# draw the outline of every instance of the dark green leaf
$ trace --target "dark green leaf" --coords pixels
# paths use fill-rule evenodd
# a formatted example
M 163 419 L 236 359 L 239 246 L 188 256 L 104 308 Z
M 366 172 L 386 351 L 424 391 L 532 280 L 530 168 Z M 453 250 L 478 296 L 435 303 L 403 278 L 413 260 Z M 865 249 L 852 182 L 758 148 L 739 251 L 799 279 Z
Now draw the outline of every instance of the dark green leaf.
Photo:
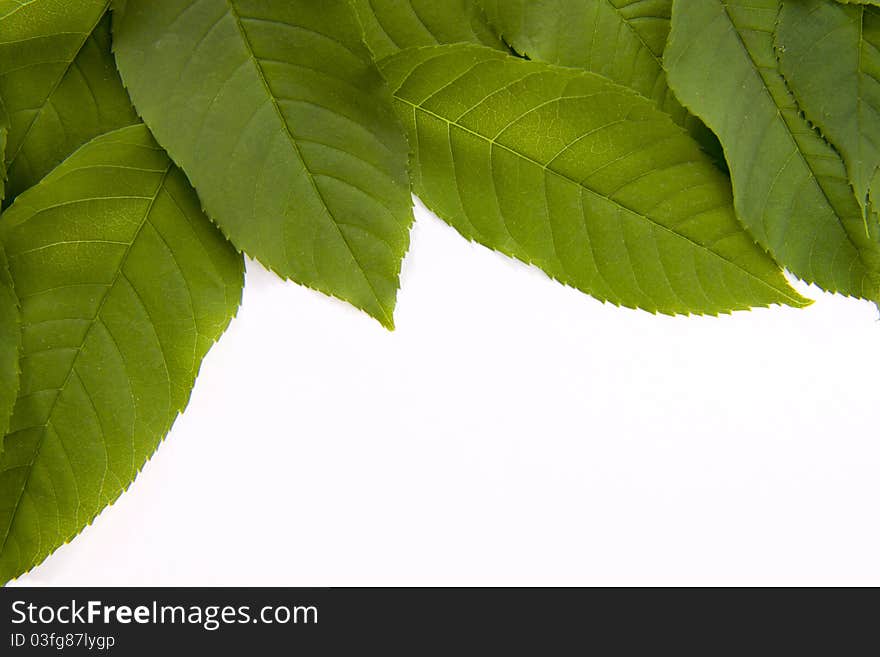
M 116 56 L 124 79 L 138 110 L 161 143 L 192 180 L 210 216 L 240 249 L 285 277 L 346 300 L 391 327 L 402 257 L 407 249 L 412 216 L 407 171 L 407 147 L 381 79 L 370 60 L 354 10 L 346 0 L 129 0 L 114 27 Z
M 760 243 L 770 250 L 779 262 L 798 276 L 827 290 L 872 299 L 878 299 L 880 252 L 876 234 L 867 236 L 861 210 L 850 187 L 842 160 L 802 116 L 778 69 L 773 41 L 780 0 L 675 0 L 671 34 L 665 57 L 670 83 L 683 103 L 717 133 L 724 147 L 733 183 L 737 214 Z
M 843 5 L 833 0 L 783 0 L 777 31 L 777 47 L 781 71 L 805 115 L 842 154 L 859 203 L 867 215 L 868 193 L 871 181 L 880 166 L 880 37 L 880 9 L 871 6 Z

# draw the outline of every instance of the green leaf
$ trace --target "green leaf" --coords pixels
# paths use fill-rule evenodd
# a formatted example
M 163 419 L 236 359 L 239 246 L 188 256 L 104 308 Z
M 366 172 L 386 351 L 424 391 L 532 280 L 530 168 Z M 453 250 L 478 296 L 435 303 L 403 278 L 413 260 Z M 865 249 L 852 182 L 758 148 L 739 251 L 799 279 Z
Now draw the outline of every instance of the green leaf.
M 365 41 L 376 61 L 410 47 L 467 42 L 481 44 L 506 51 L 507 47 L 488 25 L 483 14 L 474 0 L 445 0 L 441 2 L 434 0 L 352 0 L 364 30 Z
M 868 6 L 843 5 L 831 0 L 783 0 L 776 34 L 780 69 L 799 105 L 807 117 L 841 153 L 860 205 L 867 215 L 869 185 L 880 165 L 880 39 L 880 9 Z
M 804 120 L 778 69 L 773 41 L 780 0 L 675 0 L 670 38 L 665 57 L 670 82 L 678 97 L 720 137 L 730 169 L 738 215 L 760 243 L 794 274 L 825 289 L 874 300 L 878 298 L 880 254 L 876 237 L 866 235 L 862 214 L 849 185 L 844 164 L 834 149 Z
M 670 26 L 671 0 L 497 0 L 479 0 L 490 21 L 514 50 L 534 60 L 587 70 L 604 76 L 653 100 L 677 123 L 685 127 L 720 167 L 725 168 L 723 154 L 717 139 L 703 123 L 684 109 L 669 89 L 662 63 L 662 58 Z
M 201 212 L 198 200 L 181 172 L 174 167 L 141 124 L 101 136 L 77 151 L 38 185 L 22 194 L 3 216 L 0 236 L 5 244 L 22 314 L 22 383 L 0 465 L 0 583 L 26 572 L 78 532 L 128 487 L 186 405 L 203 356 L 222 333 L 239 305 L 243 281 L 243 260 Z
M 7 192 L 10 200 L 36 183 L 79 146 L 96 136 L 137 122 L 137 118 L 119 78 L 110 50 L 109 16 L 102 19 L 106 11 L 107 0 L 33 0 L 23 3 L 18 0 L 0 0 L 0 95 L 4 100 L 11 124 L 7 154 L 9 182 Z
M 137 108 L 160 142 L 189 176 L 210 215 L 237 247 L 285 277 L 351 302 L 391 328 L 402 258 L 407 250 L 412 213 L 407 171 L 407 146 L 382 82 L 361 39 L 361 26 L 347 0 L 185 0 L 129 0 L 114 27 L 116 59 Z
M 648 99 L 595 74 L 521 60 L 481 46 L 455 45 L 406 50 L 383 61 L 382 71 L 394 91 L 396 109 L 406 124 L 415 152 L 413 168 L 415 191 L 429 207 L 468 238 L 540 267 L 554 278 L 611 303 L 665 313 L 716 313 L 775 303 L 803 306 L 807 302 L 789 287 L 778 268 L 741 228 L 732 211 L 729 182 L 692 140 Z
M 19 365 L 20 337 L 18 301 L 15 295 L 4 248 L 0 245 L 0 455 L 3 450 L 3 439 L 9 428 L 9 423 L 19 388 Z
M 662 57 L 668 33 L 672 0 L 543 0 L 536 2 L 529 0 L 479 0 L 489 19 L 515 51 L 530 58 L 549 63 L 580 68 L 603 75 L 654 100 L 678 122 L 682 124 L 688 115 L 668 89 L 662 63 Z

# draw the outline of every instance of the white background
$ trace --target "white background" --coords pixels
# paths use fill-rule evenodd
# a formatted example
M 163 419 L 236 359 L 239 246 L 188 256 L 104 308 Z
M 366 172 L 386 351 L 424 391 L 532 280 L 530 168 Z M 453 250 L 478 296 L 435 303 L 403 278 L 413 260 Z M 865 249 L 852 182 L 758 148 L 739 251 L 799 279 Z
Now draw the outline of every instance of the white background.
M 394 334 L 348 306 L 278 279 L 250 262 L 243 307 L 227 334 L 206 359 L 190 407 L 128 492 L 77 538 L 16 584 L 39 585 L 456 585 L 793 584 L 880 585 L 880 433 L 878 429 L 880 326 L 876 307 L 798 286 L 818 303 L 806 310 L 775 308 L 719 318 L 670 318 L 609 306 L 548 280 L 543 274 L 464 240 L 420 207 L 404 272 Z

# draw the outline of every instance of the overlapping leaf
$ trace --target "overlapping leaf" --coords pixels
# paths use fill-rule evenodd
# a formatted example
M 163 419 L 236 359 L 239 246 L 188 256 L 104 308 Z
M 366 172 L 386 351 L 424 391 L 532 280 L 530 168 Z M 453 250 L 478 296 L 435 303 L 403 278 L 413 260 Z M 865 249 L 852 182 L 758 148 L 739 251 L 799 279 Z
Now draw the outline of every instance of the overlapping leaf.
M 3 217 L 0 236 L 5 244 L 22 314 L 22 383 L 0 465 L 0 583 L 25 572 L 71 538 L 126 489 L 185 406 L 203 356 L 225 328 L 238 307 L 243 281 L 243 260 L 202 213 L 193 190 L 143 126 L 132 126 L 97 138 L 75 153 L 38 185 L 20 196 Z
M 479 0 L 492 24 L 496 25 L 505 40 L 519 53 L 544 62 L 581 68 L 603 75 L 620 84 L 631 87 L 643 95 L 656 101 L 679 122 L 683 122 L 687 114 L 668 89 L 662 64 L 662 56 L 668 32 L 672 0 L 538 0 Z
M 669 89 L 662 63 L 662 56 L 669 31 L 672 0 L 491 0 L 479 0 L 490 21 L 514 50 L 535 60 L 582 69 L 600 74 L 653 100 L 676 122 L 685 127 L 720 166 L 724 166 L 723 155 L 717 140 L 704 124 L 686 111 Z
M 672 88 L 687 107 L 706 122 L 721 139 L 730 168 L 738 215 L 762 245 L 766 246 L 780 263 L 797 275 L 828 290 L 876 300 L 880 281 L 880 254 L 875 227 L 867 235 L 861 210 L 852 192 L 842 160 L 802 116 L 778 69 L 773 41 L 780 0 L 675 0 L 670 39 L 664 58 Z
M 428 206 L 467 237 L 542 268 L 553 277 L 611 303 L 666 313 L 715 313 L 774 303 L 804 305 L 805 301 L 787 285 L 779 269 L 742 229 L 733 213 L 729 183 L 689 137 L 649 100 L 596 74 L 520 60 L 481 46 L 456 45 L 409 49 L 383 61 L 382 70 L 394 92 L 396 108 L 406 124 L 415 153 L 413 169 L 415 191 Z
M 239 248 L 285 277 L 347 300 L 391 327 L 401 261 L 406 250 L 412 215 L 406 168 L 407 148 L 382 82 L 362 41 L 362 29 L 348 0 L 129 0 L 114 27 L 116 59 L 137 108 L 160 142 L 188 174 L 212 218 Z
M 95 136 L 136 122 L 137 118 L 119 79 L 110 51 L 109 17 L 104 17 L 109 0 L 34 0 L 23 3 L 16 0 L 0 0 L 0 93 L 9 115 L 10 129 L 7 157 L 9 179 L 7 193 L 10 201 L 17 195 L 37 182 L 74 150 Z
M 880 45 L 880 8 L 864 5 L 843 5 L 833 0 L 783 0 L 777 28 L 777 48 L 781 71 L 804 114 L 842 154 L 858 201 L 867 215 L 869 185 L 880 166 Z
M 487 24 L 484 16 L 474 0 L 445 0 L 441 3 L 434 0 L 352 0 L 364 30 L 365 42 L 377 61 L 408 47 L 468 42 L 476 43 L 507 51 L 506 46 Z

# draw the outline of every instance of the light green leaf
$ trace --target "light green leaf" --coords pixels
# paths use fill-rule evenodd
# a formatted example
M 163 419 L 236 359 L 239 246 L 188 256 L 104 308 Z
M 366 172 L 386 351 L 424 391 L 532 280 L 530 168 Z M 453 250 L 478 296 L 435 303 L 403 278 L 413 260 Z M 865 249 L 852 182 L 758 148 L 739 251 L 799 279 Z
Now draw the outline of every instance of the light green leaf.
M 20 336 L 18 303 L 15 295 L 4 248 L 0 244 L 0 455 L 3 450 L 3 437 L 8 432 L 10 418 L 19 389 L 19 366 Z
M 777 67 L 773 38 L 780 0 L 675 0 L 670 40 L 664 57 L 671 85 L 679 98 L 719 136 L 730 168 L 737 212 L 750 231 L 782 264 L 798 276 L 827 290 L 877 300 L 880 251 L 876 237 L 866 235 L 862 214 L 850 187 L 842 159 L 803 118 Z
M 867 216 L 869 186 L 880 165 L 880 39 L 880 9 L 868 6 L 842 5 L 832 0 L 783 0 L 776 35 L 780 69 L 806 118 L 819 128 L 823 135 L 841 152 L 858 201 Z
M 0 583 L 27 571 L 76 534 L 128 487 L 186 405 L 203 356 L 224 330 L 239 305 L 243 279 L 243 261 L 199 209 L 199 201 L 182 175 L 141 124 L 110 133 L 85 145 L 35 187 L 22 194 L 3 216 L 0 235 L 5 244 L 22 314 L 22 384 L 0 465 Z
M 455 45 L 406 50 L 383 61 L 382 70 L 394 92 L 396 109 L 406 124 L 415 152 L 413 167 L 415 191 L 429 207 L 468 238 L 540 267 L 554 278 L 611 303 L 665 313 L 716 313 L 775 303 L 803 306 L 807 302 L 789 287 L 778 268 L 739 225 L 733 213 L 729 183 L 690 137 L 645 97 L 595 74 L 521 60 L 481 46 Z
M 14 0 L 0 0 L 0 96 L 4 99 L 11 126 L 6 160 L 9 178 L 7 193 L 10 201 L 18 194 L 36 183 L 79 146 L 96 136 L 137 122 L 137 118 L 117 73 L 110 49 L 109 15 L 104 18 L 108 0 L 35 0 L 25 3 Z
M 407 147 L 381 79 L 363 43 L 360 24 L 347 0 L 129 0 L 114 27 L 116 59 L 137 108 L 160 142 L 188 174 L 211 217 L 240 249 L 285 277 L 351 302 L 391 328 L 401 262 L 407 247 L 412 214 L 407 171 Z
M 365 41 L 376 61 L 409 47 L 467 42 L 481 44 L 506 51 L 507 47 L 488 25 L 482 12 L 473 0 L 445 0 L 441 2 L 434 0 L 352 0 L 364 30 Z

